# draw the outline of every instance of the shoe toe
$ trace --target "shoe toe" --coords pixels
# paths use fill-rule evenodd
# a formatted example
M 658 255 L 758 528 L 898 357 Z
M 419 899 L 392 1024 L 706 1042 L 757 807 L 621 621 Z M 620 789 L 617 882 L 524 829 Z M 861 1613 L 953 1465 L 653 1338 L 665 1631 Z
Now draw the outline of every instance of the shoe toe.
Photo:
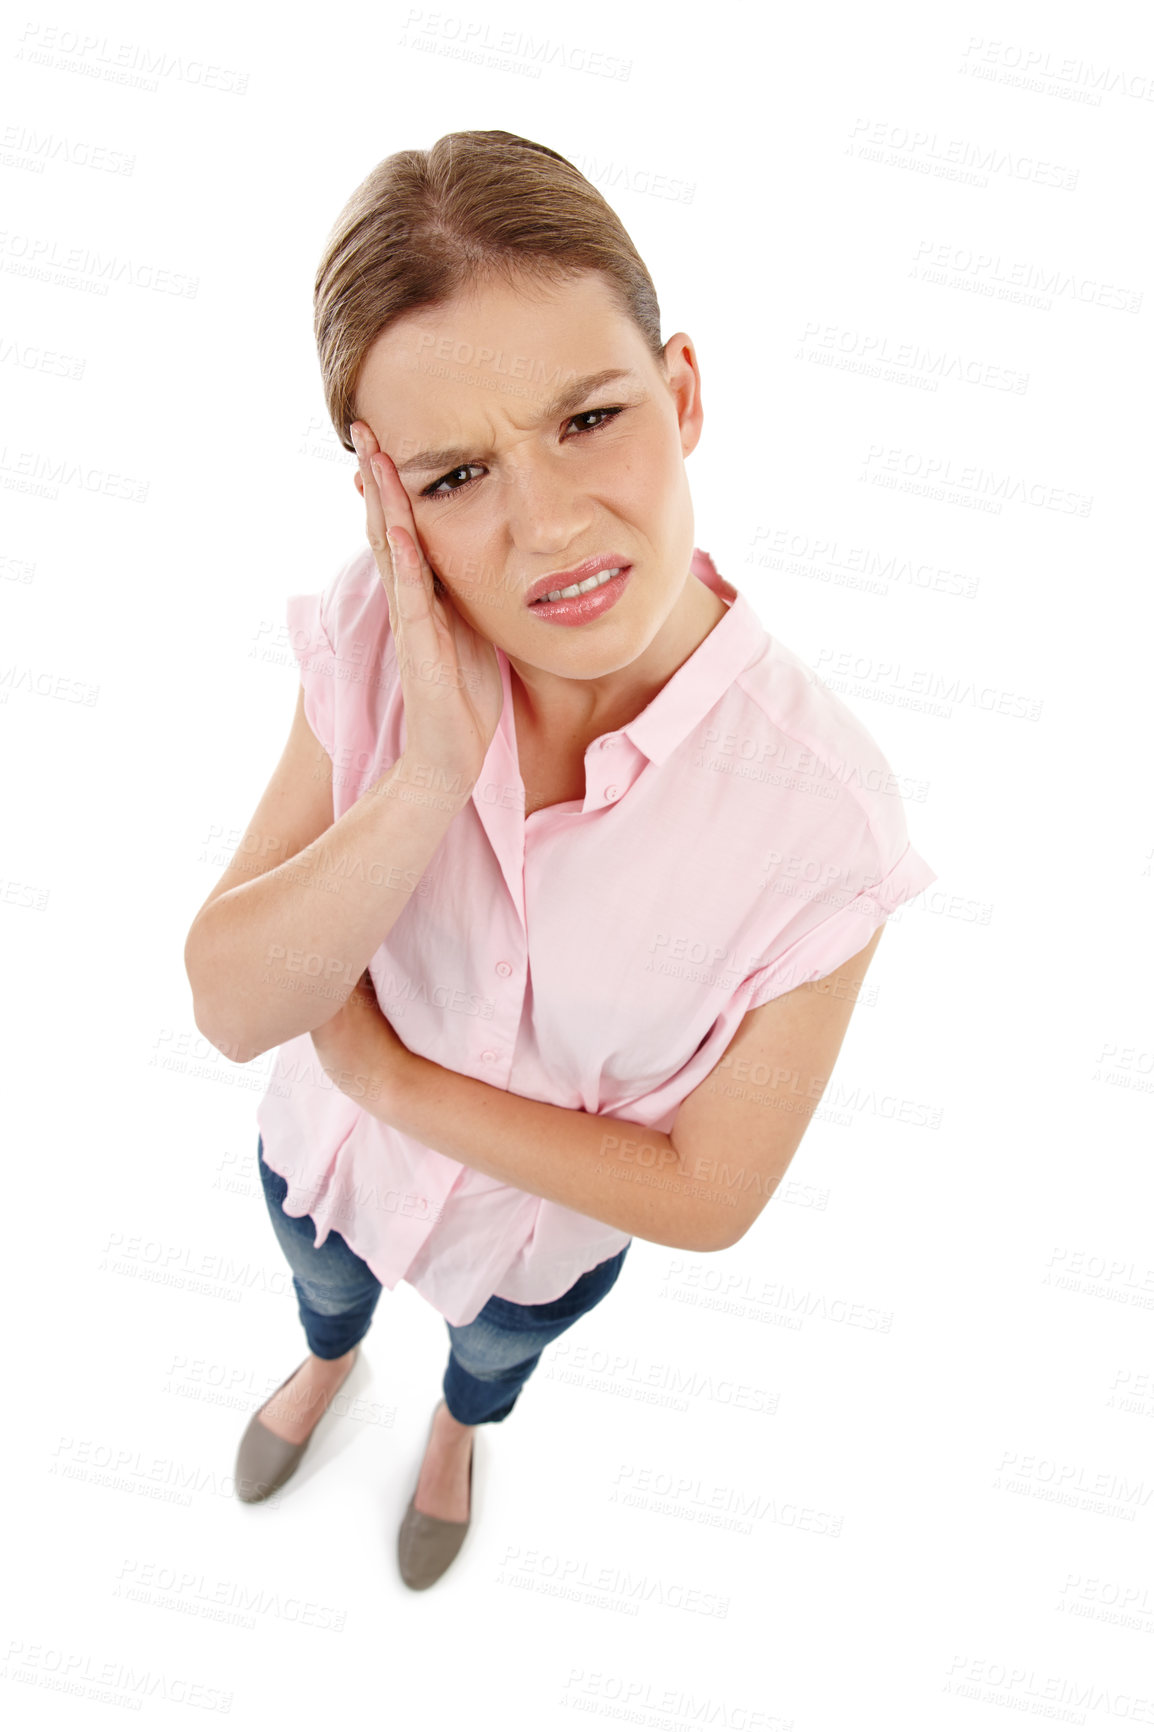
M 398 1563 L 402 1579 L 409 1588 L 420 1590 L 429 1587 L 443 1575 L 458 1554 L 470 1525 L 470 1521 L 454 1522 L 429 1515 L 416 1509 L 411 1499 L 398 1535 Z
M 235 1471 L 236 1492 L 239 1500 L 248 1503 L 263 1501 L 284 1484 L 296 1469 L 307 1447 L 307 1443 L 293 1444 L 270 1432 L 255 1414 L 250 1420 L 238 1450 Z
M 463 1521 L 452 1521 L 427 1514 L 415 1508 L 415 1490 L 398 1532 L 397 1553 L 400 1576 L 407 1587 L 417 1590 L 425 1589 L 441 1578 L 458 1555 L 470 1527 L 474 1508 L 474 1466 L 477 1440 L 474 1436 L 469 1459 L 469 1516 Z
M 316 1430 L 316 1424 L 305 1442 L 298 1444 L 291 1443 L 269 1430 L 261 1421 L 259 1415 L 269 1404 L 270 1396 L 249 1420 L 238 1449 L 234 1473 L 236 1496 L 244 1503 L 261 1502 L 281 1488 L 295 1472 Z M 333 1391 L 317 1424 L 327 1415 L 337 1394 L 347 1381 L 359 1359 L 360 1347 L 358 1342 L 343 1378 Z M 302 1367 L 298 1366 L 278 1387 L 274 1395 L 283 1390 Z

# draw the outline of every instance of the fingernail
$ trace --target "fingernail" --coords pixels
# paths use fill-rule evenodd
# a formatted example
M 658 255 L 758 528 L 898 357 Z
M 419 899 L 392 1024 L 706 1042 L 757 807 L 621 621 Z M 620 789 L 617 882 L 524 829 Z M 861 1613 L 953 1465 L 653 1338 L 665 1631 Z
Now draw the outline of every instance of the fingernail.
M 357 431 L 351 427 L 350 430 L 350 438 L 353 444 L 358 457 L 361 455 L 359 435 Z

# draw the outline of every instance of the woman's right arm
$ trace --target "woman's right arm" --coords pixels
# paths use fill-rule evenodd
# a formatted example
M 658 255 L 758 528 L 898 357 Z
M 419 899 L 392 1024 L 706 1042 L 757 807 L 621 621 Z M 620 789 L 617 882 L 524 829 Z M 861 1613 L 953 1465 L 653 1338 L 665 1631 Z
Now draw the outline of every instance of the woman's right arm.
M 287 745 L 232 862 L 193 920 L 184 951 L 197 1028 L 228 1057 L 243 1065 L 291 1038 L 311 1031 L 336 1014 L 400 915 L 456 813 L 468 802 L 473 782 L 461 775 L 419 775 L 405 754 L 333 822 L 332 762 L 305 720 L 302 688 Z
M 399 760 L 334 822 L 331 760 L 305 719 L 302 687 L 288 743 L 233 862 L 193 921 L 184 951 L 198 1029 L 227 1056 L 244 1064 L 291 1038 L 311 1032 L 338 1013 L 399 916 L 457 812 L 468 802 L 502 712 L 503 686 L 494 646 L 464 620 L 447 592 L 438 593 L 406 492 L 391 458 L 381 450 L 367 422 L 351 429 L 358 456 L 357 488 L 365 502 L 367 535 L 386 596 L 402 691 L 406 746 Z

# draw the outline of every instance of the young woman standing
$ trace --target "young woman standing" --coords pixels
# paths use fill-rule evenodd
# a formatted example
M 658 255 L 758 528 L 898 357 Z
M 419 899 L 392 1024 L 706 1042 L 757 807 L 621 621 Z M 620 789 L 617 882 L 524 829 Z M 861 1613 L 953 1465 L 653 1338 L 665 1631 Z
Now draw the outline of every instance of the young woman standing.
M 329 238 L 316 280 L 315 326 L 327 404 L 366 506 L 367 543 L 321 592 L 289 598 L 288 619 L 303 681 L 288 742 L 236 858 L 195 917 L 185 949 L 198 1027 L 237 1063 L 280 1049 L 259 1113 L 258 1165 L 274 1229 L 289 1262 L 310 1355 L 249 1421 L 237 1460 L 237 1494 L 255 1502 L 286 1482 L 354 1361 L 382 1288 L 406 1279 L 445 1316 L 451 1348 L 421 1470 L 397 1539 L 402 1580 L 420 1589 L 444 1574 L 468 1531 L 475 1428 L 507 1417 L 545 1347 L 608 1294 L 634 1236 L 700 1253 L 736 1244 L 770 1200 L 823 1093 L 886 916 L 937 876 L 911 845 L 887 761 L 863 725 L 782 642 L 697 546 L 685 464 L 702 431 L 701 373 L 690 337 L 662 340 L 654 285 L 611 206 L 556 152 L 503 132 L 465 132 L 384 160 L 352 196 Z

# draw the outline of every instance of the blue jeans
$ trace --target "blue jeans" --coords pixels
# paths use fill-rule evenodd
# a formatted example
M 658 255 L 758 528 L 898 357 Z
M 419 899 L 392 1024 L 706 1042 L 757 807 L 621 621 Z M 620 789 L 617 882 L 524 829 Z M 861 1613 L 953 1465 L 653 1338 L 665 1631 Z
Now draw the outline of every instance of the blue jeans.
M 616 1281 L 629 1248 L 627 1244 L 618 1254 L 583 1274 L 563 1296 L 542 1304 L 522 1305 L 492 1294 L 472 1323 L 460 1327 L 446 1322 L 451 1346 L 441 1389 L 450 1412 L 464 1426 L 499 1422 L 507 1417 L 545 1348 L 606 1296 Z M 340 1233 L 331 1230 L 321 1248 L 315 1248 L 316 1226 L 311 1216 L 290 1217 L 282 1209 L 289 1185 L 263 1159 L 263 1140 L 258 1135 L 258 1169 L 274 1231 L 292 1272 L 299 1313 L 310 1351 L 322 1360 L 340 1358 L 366 1335 L 383 1287 L 364 1260 L 354 1253 Z

